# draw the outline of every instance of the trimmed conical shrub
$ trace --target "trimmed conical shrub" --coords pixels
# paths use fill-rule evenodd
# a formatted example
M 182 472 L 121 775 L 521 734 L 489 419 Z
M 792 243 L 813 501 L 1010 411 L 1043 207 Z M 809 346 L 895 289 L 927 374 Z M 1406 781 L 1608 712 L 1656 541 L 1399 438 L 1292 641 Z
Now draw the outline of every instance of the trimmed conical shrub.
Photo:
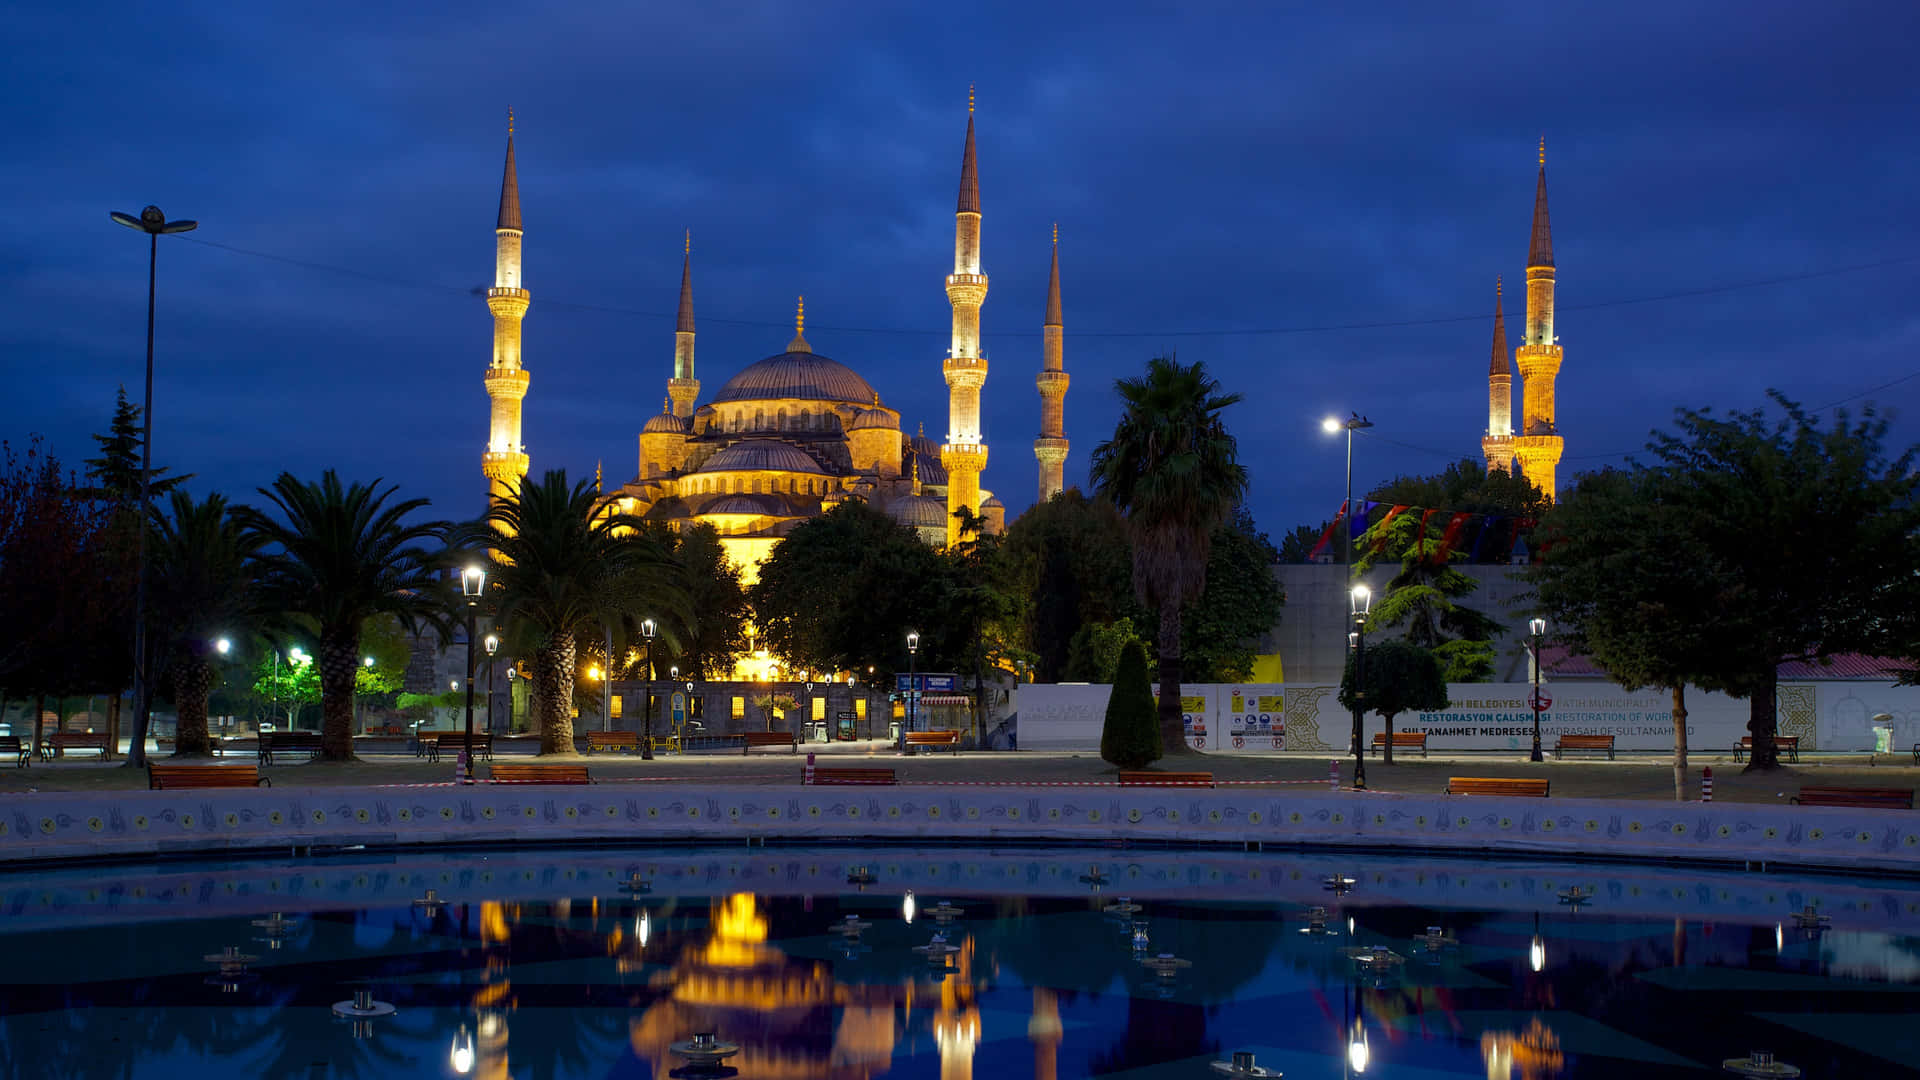
M 1121 653 L 1107 707 L 1101 744 L 1101 758 L 1121 769 L 1139 769 L 1160 758 L 1162 754 L 1156 703 L 1148 671 L 1148 659 L 1143 644 L 1136 640 L 1128 643 Z

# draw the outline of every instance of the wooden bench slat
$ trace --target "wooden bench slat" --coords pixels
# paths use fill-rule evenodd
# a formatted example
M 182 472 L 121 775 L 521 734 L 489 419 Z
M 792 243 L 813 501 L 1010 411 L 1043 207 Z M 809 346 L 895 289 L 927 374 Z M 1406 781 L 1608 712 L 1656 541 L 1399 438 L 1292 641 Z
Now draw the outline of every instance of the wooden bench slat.
M 609 731 L 605 732 L 586 732 L 588 748 L 590 753 L 602 750 L 624 750 L 630 752 L 637 751 L 640 740 L 638 733 L 629 731 Z
M 1428 752 L 1428 734 L 1424 732 L 1392 732 L 1392 745 L 1397 749 L 1402 747 L 1417 748 L 1421 751 L 1423 758 Z M 1387 732 L 1376 732 L 1372 738 L 1371 749 L 1377 751 L 1386 746 Z
M 864 784 L 891 785 L 898 783 L 895 770 L 888 768 L 854 767 L 816 767 L 813 771 L 812 783 L 816 785 L 860 785 Z
M 1791 802 L 1801 805 L 1869 808 L 1914 809 L 1914 791 L 1906 788 L 1803 786 Z
M 149 789 L 167 789 L 271 786 L 270 779 L 259 775 L 254 765 L 175 765 L 149 763 Z
M 1781 735 L 1775 734 L 1774 739 L 1776 753 L 1784 751 L 1792 761 L 1797 762 L 1800 736 L 1794 735 Z M 1751 751 L 1753 744 L 1753 736 L 1742 736 L 1733 749 L 1736 762 L 1744 760 L 1743 755 Z
M 743 756 L 750 753 L 751 749 L 757 746 L 771 747 L 776 746 L 788 746 L 791 753 L 797 753 L 798 742 L 791 732 L 773 731 L 748 731 L 739 734 L 742 740 Z
M 1547 797 L 1550 792 L 1550 781 L 1546 779 L 1513 778 L 1450 777 L 1445 790 L 1445 794 L 1458 795 L 1519 796 L 1528 797 Z
M 953 753 L 957 754 L 960 746 L 961 732 L 953 729 L 939 729 L 933 730 L 903 733 L 903 745 L 909 748 L 923 746 L 930 748 L 944 748 Z
M 17 756 L 17 767 L 25 768 L 32 754 L 32 749 L 18 736 L 0 736 L 0 754 L 13 754 Z
M 518 764 L 504 763 L 493 765 L 490 771 L 491 781 L 505 783 L 558 784 L 592 784 L 587 766 L 564 764 Z
M 440 761 L 440 752 L 444 747 L 456 755 L 464 748 L 488 762 L 492 762 L 492 734 L 475 732 L 470 743 L 463 732 L 441 732 L 433 734 L 431 738 L 422 737 L 421 744 L 429 761 L 436 762 Z
M 1118 785 L 1123 786 L 1215 786 L 1214 776 L 1209 772 L 1173 772 L 1130 770 L 1123 770 L 1118 773 Z

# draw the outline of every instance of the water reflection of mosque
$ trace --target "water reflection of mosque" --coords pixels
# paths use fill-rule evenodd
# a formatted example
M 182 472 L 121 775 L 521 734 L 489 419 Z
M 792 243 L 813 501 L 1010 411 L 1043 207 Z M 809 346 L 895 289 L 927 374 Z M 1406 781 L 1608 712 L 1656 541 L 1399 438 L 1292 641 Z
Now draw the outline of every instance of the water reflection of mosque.
M 627 1039 L 633 1058 L 609 1074 L 664 1079 L 682 1063 L 668 1047 L 698 1032 L 712 1032 L 741 1048 L 727 1063 L 754 1080 L 866 1080 L 886 1074 L 893 1065 L 896 1048 L 920 1018 L 939 1053 L 941 1080 L 970 1080 L 981 1028 L 977 998 L 985 982 L 975 971 L 975 944 L 971 934 L 959 934 L 958 950 L 944 966 L 915 959 L 917 966 L 879 981 L 852 982 L 838 979 L 827 962 L 792 956 L 768 944 L 769 924 L 754 895 L 741 893 L 711 903 L 707 932 L 657 930 L 666 921 L 627 906 L 592 904 L 591 919 L 619 973 L 645 975 L 632 996 Z M 506 976 L 504 948 L 524 916 L 535 916 L 531 905 L 487 903 L 483 909 L 481 941 L 489 949 L 487 982 L 473 1000 L 476 1038 L 465 1060 L 459 1039 L 454 1044 L 456 1071 L 490 1080 L 509 1080 L 506 1015 L 516 1005 Z M 1036 988 L 1029 1032 L 1038 1080 L 1053 1080 L 1061 1029 L 1054 992 Z M 565 921 L 579 909 L 562 901 L 552 913 Z

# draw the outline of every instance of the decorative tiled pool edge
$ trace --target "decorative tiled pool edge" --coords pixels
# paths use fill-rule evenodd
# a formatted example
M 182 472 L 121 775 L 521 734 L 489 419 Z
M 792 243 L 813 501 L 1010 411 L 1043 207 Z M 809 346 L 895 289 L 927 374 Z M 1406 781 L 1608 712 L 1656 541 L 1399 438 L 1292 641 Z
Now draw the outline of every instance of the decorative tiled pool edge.
M 1669 858 L 1920 873 L 1920 813 L 1772 805 L 1428 796 L 1237 789 L 882 788 L 730 786 L 478 786 L 466 788 L 340 788 L 40 793 L 11 797 L 0 811 L 0 865 L 75 858 L 120 858 L 361 844 L 398 848 L 465 843 L 599 842 L 910 841 L 1105 843 L 1117 840 L 1178 844 L 1347 845 L 1437 852 L 1492 851 L 1562 857 Z

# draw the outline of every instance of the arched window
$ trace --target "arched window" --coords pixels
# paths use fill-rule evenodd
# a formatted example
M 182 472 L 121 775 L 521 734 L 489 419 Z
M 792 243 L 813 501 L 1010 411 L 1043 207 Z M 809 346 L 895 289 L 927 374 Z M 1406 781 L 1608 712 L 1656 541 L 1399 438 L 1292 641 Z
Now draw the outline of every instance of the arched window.
M 776 429 L 783 431 L 787 429 L 787 413 L 784 407 L 778 410 L 776 416 Z

